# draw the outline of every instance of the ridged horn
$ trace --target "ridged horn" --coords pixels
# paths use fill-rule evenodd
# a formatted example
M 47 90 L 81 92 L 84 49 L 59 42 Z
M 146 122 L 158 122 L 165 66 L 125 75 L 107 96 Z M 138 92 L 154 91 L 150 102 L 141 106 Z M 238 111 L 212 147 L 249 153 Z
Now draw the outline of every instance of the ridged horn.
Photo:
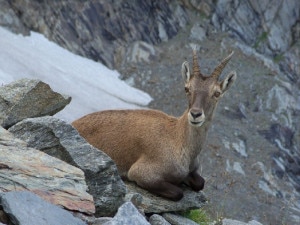
M 200 76 L 200 68 L 198 62 L 197 52 L 197 48 L 195 45 L 193 48 L 193 75 L 196 76 Z
M 216 78 L 217 80 L 219 77 L 226 65 L 229 61 L 234 53 L 234 51 L 232 51 L 227 57 L 223 59 L 221 63 L 215 68 L 211 76 Z

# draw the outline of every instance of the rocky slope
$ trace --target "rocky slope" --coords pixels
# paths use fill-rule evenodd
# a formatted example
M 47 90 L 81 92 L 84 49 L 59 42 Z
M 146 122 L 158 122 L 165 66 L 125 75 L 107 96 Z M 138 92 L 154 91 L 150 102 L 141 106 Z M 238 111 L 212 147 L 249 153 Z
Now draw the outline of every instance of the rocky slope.
M 150 107 L 160 109 L 168 113 L 178 116 L 184 111 L 186 104 L 180 72 L 181 64 L 185 59 L 191 61 L 191 44 L 200 45 L 200 65 L 203 72 L 209 74 L 215 66 L 232 48 L 236 52 L 226 70 L 237 70 L 238 78 L 235 85 L 224 98 L 220 104 L 203 153 L 202 173 L 207 179 L 206 192 L 210 200 L 209 209 L 214 217 L 225 216 L 246 221 L 256 219 L 264 224 L 293 224 L 300 219 L 300 148 L 300 102 L 299 27 L 300 2 L 296 0 L 286 1 L 265 0 L 261 1 L 236 1 L 232 0 L 211 2 L 202 0 L 164 1 L 152 1 L 153 4 L 136 1 L 127 4 L 120 0 L 111 6 L 103 1 L 90 1 L 86 4 L 79 1 L 65 1 L 61 3 L 50 1 L 26 1 L 16 0 L 12 1 L 0 0 L 0 23 L 16 32 L 27 33 L 31 29 L 44 33 L 47 37 L 74 52 L 100 61 L 119 70 L 127 82 L 150 93 L 154 99 Z

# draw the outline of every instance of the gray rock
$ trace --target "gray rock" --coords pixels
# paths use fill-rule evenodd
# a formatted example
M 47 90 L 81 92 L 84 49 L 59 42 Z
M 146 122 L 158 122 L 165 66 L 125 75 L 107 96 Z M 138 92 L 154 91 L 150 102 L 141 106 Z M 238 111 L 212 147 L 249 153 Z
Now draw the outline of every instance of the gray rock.
M 48 115 L 53 115 L 61 110 L 71 101 L 71 97 L 62 96 L 62 95 L 51 90 L 48 84 L 44 83 L 39 80 L 21 79 L 19 80 L 4 86 L 0 87 L 0 125 L 5 128 L 9 127 L 22 120 L 26 118 L 32 117 L 36 117 Z
M 76 225 L 82 225 L 87 224 L 79 219 L 75 217 L 69 212 L 59 207 L 49 203 L 45 201 L 38 196 L 30 192 L 26 191 L 22 191 L 18 192 L 9 192 L 1 194 L 1 205 L 6 213 L 8 214 L 10 219 L 13 224 L 24 225 L 34 225 L 32 224 L 47 225 L 69 224 Z
M 25 27 L 16 13 L 11 7 L 11 6 L 7 0 L 0 0 L 0 4 L 1 8 L 0 13 L 0 26 L 4 27 L 16 33 L 21 33 L 25 35 L 29 35 L 29 29 Z
M 20 13 L 19 19 L 23 25 L 27 28 L 43 33 L 46 37 L 67 49 L 77 54 L 99 61 L 112 68 L 114 64 L 114 53 L 117 48 L 127 43 L 131 43 L 135 41 L 144 41 L 148 43 L 155 44 L 168 39 L 176 35 L 180 28 L 187 23 L 188 17 L 186 12 L 181 5 L 176 4 L 172 4 L 168 1 L 164 0 L 153 2 L 133 0 L 135 1 L 118 0 L 113 3 L 102 1 L 88 1 L 83 4 L 81 0 L 67 0 L 63 3 L 55 1 L 45 2 L 41 1 L 21 0 L 15 0 L 10 5 L 12 11 Z
M 150 224 L 153 225 L 172 225 L 167 221 L 161 216 L 157 214 L 153 214 L 149 219 Z
M 119 208 L 117 213 L 113 219 L 103 224 L 104 225 L 150 225 L 150 224 L 144 217 L 135 207 L 131 202 L 126 202 Z
M 101 218 L 97 218 L 90 224 L 93 225 L 102 225 L 106 223 L 107 222 L 111 221 L 113 219 L 109 217 L 99 217 Z
M 29 147 L 34 147 L 47 153 L 63 160 L 79 168 L 84 171 L 87 184 L 89 188 L 89 193 L 93 195 L 97 213 L 95 214 L 98 216 L 110 216 L 116 212 L 118 208 L 123 202 L 123 198 L 126 192 L 126 188 L 119 175 L 116 167 L 113 161 L 104 153 L 93 147 L 84 140 L 72 126 L 61 120 L 50 116 L 45 117 L 25 119 L 9 129 L 15 136 L 27 142 Z
M 184 196 L 181 200 L 177 202 L 166 199 L 152 194 L 145 190 L 130 182 L 125 182 L 128 190 L 127 196 L 126 194 L 126 199 L 132 201 L 138 208 L 146 213 L 155 213 L 170 212 L 183 211 L 191 209 L 196 209 L 200 208 L 206 204 L 206 198 L 202 192 L 195 192 L 188 189 L 184 189 Z
M 194 24 L 191 30 L 190 37 L 192 39 L 201 41 L 205 39 L 203 38 L 206 38 L 206 30 L 199 24 Z
M 26 147 L 12 140 L 9 142 L 6 141 L 5 145 L 0 144 L 0 153 L 1 157 L 0 168 L 0 190 L 4 191 L 27 190 L 35 193 L 44 199 L 54 204 L 59 205 L 69 210 L 81 212 L 88 214 L 92 214 L 95 212 L 95 208 L 92 196 L 86 192 L 87 190 L 87 186 L 85 181 L 84 174 L 81 170 L 62 161 L 37 150 Z
M 0 145 L 9 146 L 16 146 L 27 147 L 27 143 L 21 140 L 14 137 L 12 133 L 8 132 L 7 130 L 0 126 Z
M 179 215 L 168 213 L 164 213 L 162 216 L 170 223 L 173 225 L 197 225 L 199 224 L 187 218 L 183 217 Z
M 151 60 L 149 59 L 155 55 L 155 50 L 153 46 L 145 42 L 139 41 L 134 43 L 130 49 L 130 62 L 132 62 L 136 63 L 141 61 L 148 62 Z
M 259 0 L 251 1 L 239 1 L 230 0 L 226 1 L 218 1 L 216 4 L 216 9 L 213 18 L 213 24 L 223 30 L 228 30 L 241 40 L 249 45 L 254 46 L 261 52 L 274 53 L 279 53 L 288 49 L 293 40 L 291 29 L 299 18 L 299 14 L 300 2 L 296 0 L 294 1 L 277 1 L 275 2 L 271 0 L 257 1 Z
M 226 219 L 226 218 L 222 220 L 222 225 L 262 225 L 262 224 L 254 220 L 250 221 L 247 223 L 236 220 L 228 219 Z

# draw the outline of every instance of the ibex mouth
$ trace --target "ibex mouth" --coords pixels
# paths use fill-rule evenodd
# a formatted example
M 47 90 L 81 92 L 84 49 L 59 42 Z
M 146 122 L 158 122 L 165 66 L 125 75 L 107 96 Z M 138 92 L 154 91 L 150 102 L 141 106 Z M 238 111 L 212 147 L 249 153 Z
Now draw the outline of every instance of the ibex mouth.
M 197 127 L 203 126 L 201 125 L 205 122 L 203 121 L 198 121 L 200 122 L 194 121 L 190 121 L 190 123 L 194 126 L 199 126 Z

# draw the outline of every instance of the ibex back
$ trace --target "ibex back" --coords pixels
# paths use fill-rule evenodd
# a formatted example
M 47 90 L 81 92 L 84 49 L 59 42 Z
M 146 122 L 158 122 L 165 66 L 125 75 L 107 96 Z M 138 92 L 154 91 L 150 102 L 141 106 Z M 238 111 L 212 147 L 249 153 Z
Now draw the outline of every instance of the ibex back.
M 191 73 L 188 62 L 182 63 L 182 73 L 185 83 L 185 89 L 188 100 L 188 108 L 181 117 L 177 118 L 168 115 L 162 112 L 154 110 L 112 110 L 93 113 L 85 116 L 73 122 L 73 126 L 77 129 L 81 136 L 85 138 L 88 142 L 97 148 L 104 151 L 113 159 L 117 166 L 118 170 L 122 177 L 135 182 L 141 187 L 161 196 L 174 200 L 180 200 L 183 196 L 183 192 L 179 184 L 186 183 L 195 191 L 203 190 L 205 180 L 198 174 L 199 162 L 199 154 L 202 148 L 206 138 L 207 132 L 212 120 L 214 111 L 219 100 L 228 89 L 234 82 L 236 78 L 236 72 L 230 72 L 223 81 L 218 81 L 222 71 L 232 56 L 233 52 L 228 56 L 218 65 L 210 76 L 204 76 L 200 71 L 196 51 L 194 48 L 193 53 L 193 73 Z

